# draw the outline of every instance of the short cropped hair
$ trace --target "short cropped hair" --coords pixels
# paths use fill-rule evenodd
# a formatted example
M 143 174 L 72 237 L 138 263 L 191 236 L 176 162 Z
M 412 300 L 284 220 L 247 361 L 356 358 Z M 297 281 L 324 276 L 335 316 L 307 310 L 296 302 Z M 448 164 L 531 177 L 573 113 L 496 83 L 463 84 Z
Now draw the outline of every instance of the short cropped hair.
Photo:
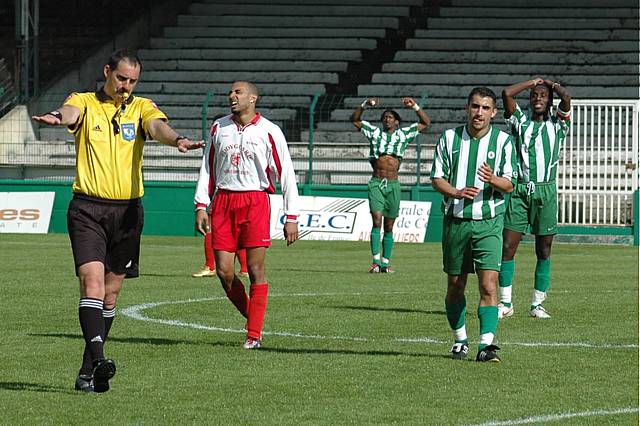
M 476 95 L 478 95 L 482 97 L 488 97 L 492 99 L 495 107 L 497 103 L 497 97 L 495 93 L 490 89 L 487 87 L 476 87 L 474 88 L 473 88 L 468 96 L 467 103 L 468 104 L 470 103 L 472 98 Z
M 239 83 L 243 83 L 247 86 L 250 93 L 255 95 L 259 98 L 260 96 L 258 88 L 254 83 L 248 81 L 242 80 L 235 80 L 233 84 Z
M 121 61 L 125 61 L 134 66 L 139 66 L 142 72 L 142 63 L 140 59 L 135 52 L 128 48 L 124 48 L 114 51 L 110 56 L 107 62 L 107 64 L 111 70 L 115 70 L 118 66 Z
M 386 113 L 389 113 L 393 115 L 395 119 L 396 120 L 400 123 L 402 121 L 400 115 L 394 110 L 388 109 L 384 111 L 383 111 L 380 117 L 380 121 L 382 121 Z

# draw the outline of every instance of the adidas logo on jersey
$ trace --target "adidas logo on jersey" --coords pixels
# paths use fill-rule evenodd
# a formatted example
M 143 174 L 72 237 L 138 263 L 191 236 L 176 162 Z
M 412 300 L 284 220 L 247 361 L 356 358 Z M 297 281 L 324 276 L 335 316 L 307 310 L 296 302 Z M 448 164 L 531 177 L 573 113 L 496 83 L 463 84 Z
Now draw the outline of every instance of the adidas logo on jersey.
M 92 131 L 96 131 L 100 132 L 102 131 L 99 125 L 96 125 L 92 130 Z

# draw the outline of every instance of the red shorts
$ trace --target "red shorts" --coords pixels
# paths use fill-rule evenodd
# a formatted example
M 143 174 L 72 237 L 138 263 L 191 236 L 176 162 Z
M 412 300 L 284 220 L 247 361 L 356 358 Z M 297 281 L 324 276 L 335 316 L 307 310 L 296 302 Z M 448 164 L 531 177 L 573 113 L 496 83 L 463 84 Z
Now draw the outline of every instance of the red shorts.
M 255 191 L 237 192 L 222 190 L 218 190 L 214 197 L 211 212 L 211 222 L 213 241 L 213 249 L 234 252 L 241 248 L 266 247 L 271 246 L 270 233 L 270 202 L 268 194 L 263 191 Z

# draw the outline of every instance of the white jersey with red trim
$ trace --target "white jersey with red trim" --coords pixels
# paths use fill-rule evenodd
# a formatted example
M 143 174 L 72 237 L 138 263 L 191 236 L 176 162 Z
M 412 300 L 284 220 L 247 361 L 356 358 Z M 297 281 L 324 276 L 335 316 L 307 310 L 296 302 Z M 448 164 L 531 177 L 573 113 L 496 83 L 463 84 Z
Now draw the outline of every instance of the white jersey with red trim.
M 287 216 L 298 216 L 299 200 L 295 173 L 285 137 L 279 127 L 258 113 L 253 120 L 243 127 L 234 121 L 232 115 L 221 118 L 214 123 L 211 129 L 209 142 L 205 148 L 194 200 L 197 209 L 207 208 L 211 202 L 216 190 L 221 189 L 232 191 L 264 191 L 268 193 L 275 193 L 275 180 L 279 179 L 284 200 L 284 211 Z

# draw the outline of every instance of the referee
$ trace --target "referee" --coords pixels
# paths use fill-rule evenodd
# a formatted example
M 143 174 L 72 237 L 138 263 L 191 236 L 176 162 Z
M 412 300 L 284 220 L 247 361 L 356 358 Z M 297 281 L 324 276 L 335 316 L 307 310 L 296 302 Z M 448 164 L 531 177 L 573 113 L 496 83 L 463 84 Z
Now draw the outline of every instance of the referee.
M 79 319 L 85 343 L 83 361 L 75 385 L 76 390 L 88 392 L 105 392 L 109 390 L 109 381 L 116 372 L 115 362 L 105 357 L 103 347 L 115 316 L 116 301 L 124 279 L 137 277 L 141 235 L 143 224 L 143 207 L 141 201 L 144 192 L 142 176 L 143 146 L 147 138 L 152 138 L 164 144 L 177 147 L 180 152 L 201 148 L 203 141 L 194 142 L 180 135 L 167 124 L 167 116 L 149 99 L 134 97 L 132 93 L 139 80 L 142 67 L 140 59 L 130 50 L 122 49 L 113 53 L 104 67 L 105 85 L 96 92 L 72 93 L 59 109 L 31 118 L 36 122 L 52 126 L 65 125 L 75 138 L 76 154 L 76 173 L 73 189 L 74 196 L 68 208 L 67 221 L 76 271 L 80 284 Z

